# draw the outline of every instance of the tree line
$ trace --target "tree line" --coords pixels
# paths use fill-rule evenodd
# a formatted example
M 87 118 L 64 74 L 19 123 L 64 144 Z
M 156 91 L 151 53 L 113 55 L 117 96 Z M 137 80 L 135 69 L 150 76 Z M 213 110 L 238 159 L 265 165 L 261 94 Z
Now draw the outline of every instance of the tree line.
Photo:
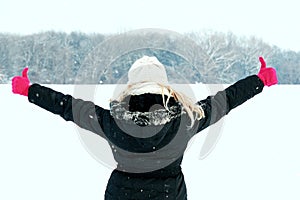
M 192 83 L 201 82 L 207 84 L 213 84 L 218 83 L 229 84 L 249 75 L 258 73 L 259 67 L 258 57 L 262 55 L 270 66 L 277 69 L 279 84 L 300 84 L 300 52 L 286 50 L 267 43 L 256 37 L 239 37 L 232 33 L 225 33 L 212 31 L 196 32 L 181 34 L 169 31 L 149 30 L 112 34 L 87 34 L 80 32 L 67 33 L 50 31 L 30 35 L 0 34 L 0 83 L 9 83 L 12 77 L 21 73 L 22 69 L 27 66 L 30 68 L 29 75 L 32 82 L 51 84 L 108 84 L 125 83 L 128 70 L 135 60 L 144 55 L 156 56 L 166 67 L 170 82 L 175 83 Z

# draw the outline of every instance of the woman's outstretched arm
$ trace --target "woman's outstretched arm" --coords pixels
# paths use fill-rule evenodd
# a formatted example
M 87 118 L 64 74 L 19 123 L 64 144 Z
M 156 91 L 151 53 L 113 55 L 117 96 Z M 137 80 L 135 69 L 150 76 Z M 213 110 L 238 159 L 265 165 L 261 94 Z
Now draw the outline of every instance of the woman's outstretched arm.
M 72 121 L 80 127 L 93 132 L 103 137 L 103 130 L 102 124 L 109 123 L 110 117 L 109 111 L 101 107 L 96 105 L 90 101 L 85 101 L 81 99 L 75 99 L 70 95 L 66 95 L 62 93 L 56 91 L 52 89 L 35 83 L 31 85 L 27 75 L 28 68 L 25 68 L 22 73 L 22 76 L 17 76 L 13 78 L 12 83 L 12 87 L 13 93 L 18 94 L 25 96 L 28 96 L 28 101 L 52 113 L 60 116 L 67 121 Z
M 227 115 L 231 110 L 242 104 L 256 95 L 262 92 L 264 86 L 270 86 L 278 83 L 277 78 L 276 72 L 274 68 L 267 68 L 264 60 L 261 56 L 259 59 L 261 63 L 261 68 L 258 74 L 249 76 L 243 79 L 238 81 L 224 90 L 218 92 L 214 95 L 210 96 L 203 100 L 197 102 L 203 109 L 206 117 L 196 122 L 194 129 L 196 133 L 215 123 L 220 120 L 223 116 Z

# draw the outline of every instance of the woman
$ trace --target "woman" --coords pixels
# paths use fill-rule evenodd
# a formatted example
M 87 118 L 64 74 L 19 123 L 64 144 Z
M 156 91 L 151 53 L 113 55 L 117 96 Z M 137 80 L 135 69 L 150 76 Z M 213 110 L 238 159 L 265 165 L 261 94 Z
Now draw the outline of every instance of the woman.
M 126 88 L 116 97 L 111 102 L 109 110 L 93 104 L 92 102 L 74 98 L 38 84 L 30 84 L 27 74 L 28 68 L 23 69 L 22 76 L 13 77 L 12 86 L 13 93 L 28 96 L 29 101 L 55 114 L 59 115 L 68 121 L 72 121 L 81 127 L 91 131 L 106 139 L 110 145 L 118 167 L 111 174 L 105 193 L 105 200 L 119 200 L 134 199 L 138 200 L 151 199 L 163 200 L 161 199 L 184 200 L 188 198 L 183 174 L 180 167 L 184 152 L 190 139 L 197 133 L 214 123 L 235 108 L 262 91 L 264 86 L 270 86 L 278 83 L 275 68 L 267 68 L 264 60 L 260 56 L 261 68 L 258 74 L 250 76 L 237 82 L 226 89 L 197 102 L 193 102 L 185 95 L 172 89 L 169 85 L 164 66 L 154 57 L 144 56 L 133 64 L 128 73 L 128 83 Z

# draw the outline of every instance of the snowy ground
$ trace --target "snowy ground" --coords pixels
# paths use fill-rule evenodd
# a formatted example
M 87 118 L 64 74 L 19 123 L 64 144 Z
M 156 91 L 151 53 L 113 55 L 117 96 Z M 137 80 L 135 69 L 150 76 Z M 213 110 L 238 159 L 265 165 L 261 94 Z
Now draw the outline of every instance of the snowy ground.
M 262 200 L 267 199 L 280 200 L 284 199 L 293 200 L 300 200 L 300 133 L 299 129 L 300 97 L 300 86 L 290 85 L 282 85 L 265 88 L 262 93 L 231 112 L 223 122 L 221 131 L 222 135 L 214 150 L 204 159 L 199 159 L 201 147 L 210 129 L 204 131 L 193 138 L 187 151 L 182 165 L 187 185 L 189 200 L 218 200 L 222 199 L 239 200 Z M 84 199 L 91 200 L 103 199 L 104 190 L 112 168 L 97 161 L 83 144 L 76 128 L 71 122 L 66 122 L 59 117 L 49 113 L 29 103 L 25 97 L 11 94 L 10 85 L 0 85 L 0 199 L 9 200 L 29 199 L 34 200 L 60 200 L 67 199 L 80 200 Z M 97 87 L 94 102 L 99 105 L 106 107 L 114 89 L 114 85 Z M 210 92 L 205 85 L 193 85 L 197 98 L 205 98 Z M 47 86 L 65 93 L 73 94 L 74 86 L 52 85 Z M 105 141 L 99 138 L 99 145 L 106 145 Z

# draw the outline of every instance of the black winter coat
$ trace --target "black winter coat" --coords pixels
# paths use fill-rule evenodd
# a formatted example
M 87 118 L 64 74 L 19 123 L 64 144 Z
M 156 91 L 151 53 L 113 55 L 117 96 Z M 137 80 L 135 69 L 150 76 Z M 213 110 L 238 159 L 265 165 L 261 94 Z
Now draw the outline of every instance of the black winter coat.
M 171 99 L 169 111 L 161 109 L 155 109 L 153 113 L 149 111 L 151 105 L 157 104 L 161 104 L 161 95 L 149 94 L 145 94 L 138 97 L 131 97 L 128 103 L 125 101 L 120 103 L 112 102 L 110 111 L 96 105 L 92 102 L 74 98 L 38 84 L 30 85 L 28 97 L 29 101 L 55 114 L 59 115 L 67 121 L 72 121 L 80 127 L 93 132 L 106 139 L 110 145 L 115 159 L 118 164 L 116 168 L 112 173 L 107 185 L 105 196 L 105 200 L 140 200 L 151 199 L 160 200 L 164 199 L 179 200 L 183 200 L 187 199 L 187 192 L 183 174 L 180 167 L 184 152 L 190 139 L 197 133 L 214 123 L 235 108 L 262 91 L 264 84 L 255 74 L 235 83 L 223 91 L 219 91 L 216 95 L 207 97 L 206 99 L 197 102 L 203 109 L 205 113 L 205 117 L 195 122 L 194 126 L 187 128 L 191 121 L 179 103 Z

